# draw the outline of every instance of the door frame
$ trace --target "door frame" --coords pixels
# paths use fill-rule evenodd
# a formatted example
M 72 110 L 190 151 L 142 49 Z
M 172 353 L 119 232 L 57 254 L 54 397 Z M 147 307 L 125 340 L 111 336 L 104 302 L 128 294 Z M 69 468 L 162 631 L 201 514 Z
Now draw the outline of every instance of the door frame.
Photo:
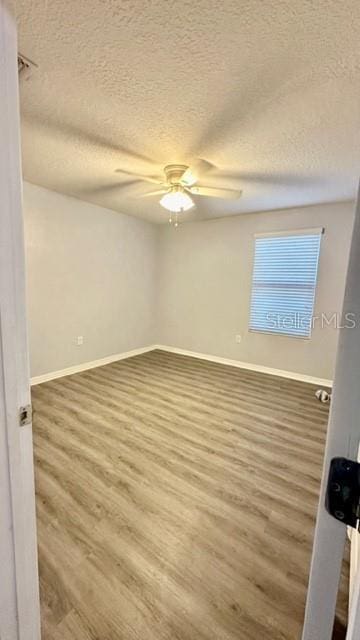
M 325 508 L 325 500 L 330 463 L 333 457 L 344 457 L 357 461 L 360 434 L 359 411 L 360 383 L 360 279 L 358 275 L 360 270 L 360 189 L 359 187 L 345 289 L 341 326 L 345 326 L 346 317 L 356 318 L 355 327 L 340 330 L 336 359 L 335 373 L 330 414 L 327 434 L 322 477 L 315 532 L 302 640 L 330 640 L 332 636 L 339 582 L 340 578 L 347 530 L 345 525 L 328 514 Z M 359 609 L 357 616 L 360 617 L 360 600 L 355 597 L 351 608 Z M 347 640 L 352 640 L 352 635 L 347 635 Z
M 25 297 L 25 269 L 22 204 L 22 186 L 20 152 L 18 80 L 17 57 L 17 33 L 12 1 L 0 0 L 0 101 L 1 107 L 0 130 L 0 338 L 0 362 L 2 383 L 0 390 L 0 400 L 3 418 L 0 426 L 6 447 L 2 457 L 7 467 L 8 481 L 8 492 L 2 494 L 2 507 L 7 508 L 11 519 L 12 552 L 8 560 L 12 567 L 13 584 L 2 584 L 1 589 L 13 600 L 11 608 L 16 614 L 16 625 L 9 626 L 10 610 L 1 611 L 0 632 L 6 640 L 40 640 L 39 586 L 37 560 L 34 475 L 33 468 L 32 423 L 20 426 L 20 408 L 31 404 Z

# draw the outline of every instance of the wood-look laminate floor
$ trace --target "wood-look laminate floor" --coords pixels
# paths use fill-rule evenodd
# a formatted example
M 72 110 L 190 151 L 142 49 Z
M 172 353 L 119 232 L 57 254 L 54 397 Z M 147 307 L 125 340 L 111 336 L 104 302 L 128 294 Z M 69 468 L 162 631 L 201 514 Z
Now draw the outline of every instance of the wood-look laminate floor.
M 328 410 L 314 398 L 314 386 L 158 351 L 33 387 L 36 484 L 43 640 L 263 640 L 296 640 L 300 637 Z M 338 608 L 339 626 L 346 615 L 346 589 L 344 585 Z

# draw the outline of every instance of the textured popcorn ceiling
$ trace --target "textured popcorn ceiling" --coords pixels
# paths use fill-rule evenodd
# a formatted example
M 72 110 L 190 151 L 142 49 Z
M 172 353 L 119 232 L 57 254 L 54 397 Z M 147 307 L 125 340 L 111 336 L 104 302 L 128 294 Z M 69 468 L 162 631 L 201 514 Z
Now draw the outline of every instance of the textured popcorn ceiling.
M 140 199 L 153 185 L 130 183 L 132 176 L 115 172 L 117 168 L 149 174 L 159 173 L 166 162 L 190 162 L 200 156 L 219 168 L 204 179 L 204 184 L 242 188 L 244 194 L 238 202 L 197 198 L 197 208 L 185 215 L 191 219 L 349 199 L 355 196 L 360 164 L 360 3 L 356 0 L 155 0 L 17 0 L 20 51 L 40 65 L 29 80 L 21 82 L 23 164 L 25 180 L 155 222 L 167 221 L 167 214 L 158 204 L 159 197 Z M 223 179 L 220 172 L 227 170 L 239 177 Z

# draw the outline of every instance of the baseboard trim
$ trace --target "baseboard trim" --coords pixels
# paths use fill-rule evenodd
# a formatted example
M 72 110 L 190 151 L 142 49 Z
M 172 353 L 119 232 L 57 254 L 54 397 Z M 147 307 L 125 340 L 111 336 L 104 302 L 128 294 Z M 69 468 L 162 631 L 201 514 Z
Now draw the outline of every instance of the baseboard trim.
M 177 354 L 192 357 L 217 363 L 272 375 L 295 380 L 317 385 L 321 387 L 332 387 L 333 382 L 332 380 L 315 377 L 300 373 L 277 369 L 260 365 L 225 358 L 202 353 L 195 352 L 165 345 L 155 345 L 151 348 Z
M 155 348 L 152 344 L 149 346 L 140 348 L 117 354 L 112 355 L 96 360 L 76 365 L 60 370 L 33 377 L 29 380 L 32 387 L 38 384 L 77 373 L 94 368 L 115 362 L 120 360 L 129 358 L 151 351 Z
M 333 382 L 332 380 L 315 377 L 295 372 L 287 371 L 250 363 L 192 351 L 166 345 L 150 345 L 148 346 L 109 356 L 96 360 L 76 365 L 60 370 L 33 377 L 30 381 L 31 386 L 91 369 L 148 352 L 156 349 L 177 354 L 196 358 L 221 364 L 281 377 L 300 381 L 325 387 L 332 387 Z

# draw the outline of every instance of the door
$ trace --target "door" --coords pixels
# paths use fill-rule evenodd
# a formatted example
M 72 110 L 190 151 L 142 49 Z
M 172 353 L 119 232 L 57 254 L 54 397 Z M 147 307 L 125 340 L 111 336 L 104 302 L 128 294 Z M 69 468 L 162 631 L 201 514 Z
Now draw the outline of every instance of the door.
M 22 218 L 20 154 L 16 25 L 8 0 L 0 0 L 0 568 L 0 640 L 39 640 L 40 636 L 34 488 L 31 420 L 29 411 L 23 415 L 25 424 L 20 427 L 20 408 L 30 406 L 29 375 L 26 331 L 24 257 Z
M 358 196 L 342 315 L 342 326 L 347 317 L 355 320 L 354 328 L 340 330 L 332 400 L 325 453 L 323 472 L 314 541 L 303 633 L 302 640 L 331 640 L 338 588 L 347 529 L 345 525 L 329 515 L 325 508 L 325 498 L 330 461 L 336 456 L 357 460 L 360 437 L 360 250 L 360 199 Z M 354 577 L 347 640 L 360 639 L 360 570 L 357 569 Z
M 347 640 L 359 640 L 360 636 L 360 567 L 358 564 L 356 574 L 354 575 L 353 588 L 351 594 L 349 617 L 348 629 L 347 634 Z
M 360 533 L 353 528 L 349 533 L 351 541 L 351 555 L 350 578 L 350 592 L 349 613 L 348 636 L 348 640 L 354 640 L 360 638 Z M 360 456 L 358 456 L 358 460 L 360 460 Z

